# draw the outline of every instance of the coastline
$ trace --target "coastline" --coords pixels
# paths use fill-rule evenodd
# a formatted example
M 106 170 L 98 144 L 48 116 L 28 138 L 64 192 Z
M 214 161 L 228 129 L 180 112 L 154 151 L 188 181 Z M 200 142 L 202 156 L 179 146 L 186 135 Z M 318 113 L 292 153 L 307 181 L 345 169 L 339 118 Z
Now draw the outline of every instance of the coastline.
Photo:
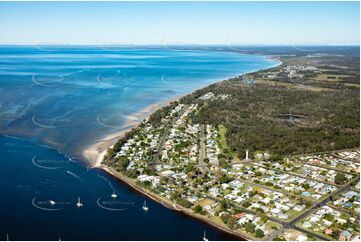
M 112 148 L 116 141 L 132 128 L 137 126 L 144 119 L 160 108 L 166 106 L 171 102 L 179 99 L 183 96 L 190 94 L 186 93 L 167 100 L 152 104 L 143 109 L 141 112 L 128 116 L 126 124 L 130 124 L 131 126 L 126 125 L 124 129 L 111 134 L 107 136 L 101 141 L 94 144 L 85 149 L 82 156 L 87 160 L 93 163 L 90 167 L 100 169 L 122 182 L 126 184 L 136 191 L 137 191 L 162 205 L 167 208 L 176 211 L 186 214 L 194 218 L 202 221 L 220 230 L 233 235 L 243 240 L 257 240 L 256 238 L 252 238 L 242 233 L 231 230 L 227 227 L 219 224 L 204 216 L 195 213 L 191 210 L 180 206 L 165 198 L 151 192 L 138 185 L 131 179 L 121 174 L 111 167 L 101 164 L 108 148 Z M 244 74 L 267 70 L 281 66 L 283 63 L 277 56 L 265 56 L 266 58 L 277 62 L 277 64 L 263 69 L 255 70 L 240 74 L 237 77 L 244 75 Z M 226 81 L 224 80 L 218 80 L 216 82 L 200 87 L 193 91 L 193 92 L 214 84 Z
M 123 175 L 111 167 L 101 164 L 96 168 L 104 171 L 118 180 L 126 184 L 136 191 L 159 203 L 165 207 L 172 210 L 188 215 L 192 217 L 208 224 L 222 231 L 233 235 L 243 240 L 255 240 L 255 238 L 251 238 L 244 234 L 231 230 L 225 226 L 220 225 L 208 218 L 199 214 L 194 213 L 191 209 L 184 208 L 174 203 L 168 199 L 161 196 L 150 191 L 149 191 L 142 187 L 136 184 L 134 180 Z
M 184 95 L 178 95 L 168 100 L 157 102 L 149 105 L 144 108 L 140 111 L 127 116 L 126 119 L 127 119 L 123 128 L 117 131 L 107 135 L 100 140 L 85 148 L 82 152 L 82 156 L 89 164 L 91 168 L 99 167 L 105 155 L 108 148 L 112 148 L 119 138 L 123 137 L 128 131 L 137 126 L 146 118 L 154 112 L 172 102 L 177 100 Z
M 119 138 L 123 137 L 127 132 L 141 123 L 145 118 L 149 116 L 154 112 L 170 103 L 179 99 L 184 96 L 188 95 L 190 93 L 184 93 L 186 94 L 181 94 L 167 100 L 162 101 L 151 104 L 147 106 L 140 111 L 127 116 L 127 121 L 122 129 L 107 135 L 100 140 L 89 146 L 83 150 L 82 155 L 83 158 L 90 163 L 89 166 L 93 168 L 100 166 L 108 148 L 112 148 Z M 244 73 L 240 73 L 237 77 L 239 77 L 245 74 L 261 71 L 274 68 L 282 65 L 283 63 L 278 56 L 271 55 L 265 56 L 265 58 L 277 62 L 277 64 L 263 69 L 256 70 L 252 70 L 248 72 Z M 213 84 L 228 80 L 226 79 L 224 80 L 219 80 L 217 81 L 198 88 L 195 91 L 199 90 Z

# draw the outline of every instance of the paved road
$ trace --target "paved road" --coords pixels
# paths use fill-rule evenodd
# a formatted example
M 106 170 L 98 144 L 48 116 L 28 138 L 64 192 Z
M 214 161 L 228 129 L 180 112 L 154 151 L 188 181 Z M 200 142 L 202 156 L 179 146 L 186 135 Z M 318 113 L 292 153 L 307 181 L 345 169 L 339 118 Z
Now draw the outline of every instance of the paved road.
M 159 159 L 162 152 L 164 143 L 166 139 L 168 136 L 169 131 L 170 127 L 167 125 L 164 130 L 163 134 L 161 138 L 158 146 L 157 153 L 154 154 L 154 157 L 152 163 L 154 165 L 158 163 L 159 163 Z
M 250 181 L 239 178 L 235 179 L 238 180 L 248 184 L 251 185 L 263 188 L 267 190 L 272 190 L 270 191 L 281 193 L 287 195 L 285 196 L 289 196 L 290 192 L 285 191 L 276 189 L 272 187 L 260 184 L 258 184 L 251 182 Z M 294 196 L 300 199 L 306 200 L 311 202 L 314 203 L 315 201 L 313 199 L 305 197 L 300 195 L 292 194 L 292 196 Z
M 330 182 L 318 180 L 310 177 L 303 176 L 303 175 L 291 172 L 283 171 L 281 170 L 268 167 L 265 166 L 261 164 L 256 164 L 248 162 L 245 163 L 252 165 L 260 166 L 266 169 L 267 170 L 271 170 L 281 172 L 283 174 L 287 174 L 302 178 L 309 180 L 315 181 L 316 182 L 323 183 L 337 187 L 339 186 L 335 184 Z
M 288 222 L 269 216 L 265 214 L 264 215 L 268 217 L 269 220 L 277 223 L 281 224 L 283 229 L 287 228 L 294 229 L 298 230 L 306 234 L 312 235 L 314 237 L 321 240 L 328 240 L 328 239 L 316 233 L 297 227 L 296 226 L 297 223 L 303 219 L 308 216 L 313 212 L 317 210 L 321 207 L 327 204 L 327 202 L 331 201 L 331 197 L 335 197 L 344 192 L 350 189 L 350 184 L 354 181 L 360 179 L 357 177 L 345 185 L 341 187 L 320 202 L 315 202 L 313 206 L 292 220 Z M 260 216 L 255 211 L 238 206 L 235 206 L 235 207 L 244 211 L 251 214 L 257 215 Z M 279 192 L 281 192 L 271 188 L 257 184 L 254 184 L 244 180 L 240 179 L 240 180 L 245 182 L 246 183 L 254 185 L 264 187 L 262 188 L 273 190 Z M 268 240 L 271 240 L 280 234 L 280 233 L 275 232 L 264 239 Z M 219 201 L 219 200 L 212 197 L 205 195 L 211 199 Z
M 205 169 L 207 165 L 204 161 L 205 155 L 205 147 L 204 130 L 204 124 L 201 124 L 200 129 L 200 153 L 199 162 L 199 166 L 202 170 L 206 170 Z
M 345 173 L 351 175 L 357 175 L 357 173 L 347 172 L 349 171 L 344 171 L 339 169 L 327 167 L 319 165 L 306 163 L 305 164 L 316 167 L 321 168 L 327 169 L 329 170 L 333 170 L 337 172 Z
M 281 234 L 282 234 L 285 229 L 283 228 L 276 230 L 272 233 L 267 236 L 266 236 L 264 240 L 268 241 L 272 241 L 275 237 L 276 238 Z
M 299 230 L 307 234 L 310 234 L 315 237 L 318 238 L 325 240 L 328 240 L 317 234 L 301 228 L 297 227 L 296 226 L 297 223 L 304 218 L 308 216 L 313 212 L 317 210 L 321 207 L 327 204 L 327 202 L 331 201 L 331 197 L 335 197 L 344 192 L 350 189 L 351 183 L 355 180 L 360 179 L 357 177 L 348 183 L 337 190 L 329 196 L 322 200 L 323 201 L 318 202 L 305 212 L 301 214 L 297 217 L 288 223 L 287 227 Z
M 295 224 L 310 214 L 314 211 L 323 206 L 326 205 L 327 202 L 331 201 L 331 198 L 334 197 L 338 196 L 338 195 L 347 190 L 349 190 L 350 186 L 350 185 L 355 179 L 354 179 L 334 192 L 330 195 L 321 201 L 316 203 L 308 210 L 300 215 L 290 222 L 290 223 Z M 355 178 L 357 179 L 359 178 Z
M 162 136 L 159 143 L 157 153 L 155 153 L 153 158 L 152 165 L 155 165 L 159 163 L 159 159 L 161 154 L 162 154 L 164 143 L 166 140 L 168 136 L 169 132 L 170 129 L 173 125 L 181 116 L 185 111 L 187 107 L 187 106 L 180 111 L 178 116 L 172 119 L 171 123 L 166 125 Z

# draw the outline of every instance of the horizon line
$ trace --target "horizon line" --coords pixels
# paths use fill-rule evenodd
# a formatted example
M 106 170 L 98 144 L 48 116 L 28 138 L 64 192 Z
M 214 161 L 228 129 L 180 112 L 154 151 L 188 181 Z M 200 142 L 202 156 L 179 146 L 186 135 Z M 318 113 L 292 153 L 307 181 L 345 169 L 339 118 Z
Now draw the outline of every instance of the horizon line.
M 354 43 L 346 44 L 348 43 L 338 44 L 333 43 L 321 44 L 200 44 L 196 43 L 178 44 L 69 44 L 63 43 L 65 44 L 0 44 L 0 46 L 108 46 L 112 47 L 131 46 L 160 46 L 158 47 L 165 46 L 163 47 L 172 46 L 205 46 L 203 47 L 212 46 L 224 47 L 227 46 L 237 46 L 252 47 L 273 46 L 277 47 L 277 46 L 281 47 L 282 46 L 290 47 L 295 46 L 316 46 L 314 47 L 321 46 L 330 46 L 328 47 L 337 46 L 360 46 L 360 43 Z

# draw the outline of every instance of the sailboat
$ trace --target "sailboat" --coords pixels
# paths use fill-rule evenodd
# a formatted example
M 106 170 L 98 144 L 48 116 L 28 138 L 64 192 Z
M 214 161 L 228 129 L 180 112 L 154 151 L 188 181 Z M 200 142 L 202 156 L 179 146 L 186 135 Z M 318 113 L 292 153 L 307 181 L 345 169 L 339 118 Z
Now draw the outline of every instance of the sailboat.
M 203 240 L 204 241 L 208 241 L 208 238 L 206 236 L 206 231 L 204 231 Z
M 118 195 L 114 192 L 116 191 L 113 191 L 113 193 L 111 195 L 112 198 L 117 198 Z
M 144 211 L 148 211 L 149 209 L 146 204 L 146 200 L 145 200 L 143 205 L 142 208 Z
M 9 238 L 8 232 L 6 235 L 6 241 L 10 241 Z
M 78 202 L 76 204 L 77 207 L 82 207 L 83 205 L 80 200 L 80 197 L 78 197 Z

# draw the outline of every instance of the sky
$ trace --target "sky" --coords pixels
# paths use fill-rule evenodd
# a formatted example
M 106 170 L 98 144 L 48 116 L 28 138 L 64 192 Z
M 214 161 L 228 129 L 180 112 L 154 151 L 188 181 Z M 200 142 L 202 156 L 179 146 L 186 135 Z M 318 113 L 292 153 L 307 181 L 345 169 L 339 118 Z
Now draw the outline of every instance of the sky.
M 136 44 L 216 44 L 297 45 L 326 45 L 360 44 L 360 2 L 356 2 L 0 2 L 0 44 L 22 44 L 26 45 L 41 44 L 103 45 Z

